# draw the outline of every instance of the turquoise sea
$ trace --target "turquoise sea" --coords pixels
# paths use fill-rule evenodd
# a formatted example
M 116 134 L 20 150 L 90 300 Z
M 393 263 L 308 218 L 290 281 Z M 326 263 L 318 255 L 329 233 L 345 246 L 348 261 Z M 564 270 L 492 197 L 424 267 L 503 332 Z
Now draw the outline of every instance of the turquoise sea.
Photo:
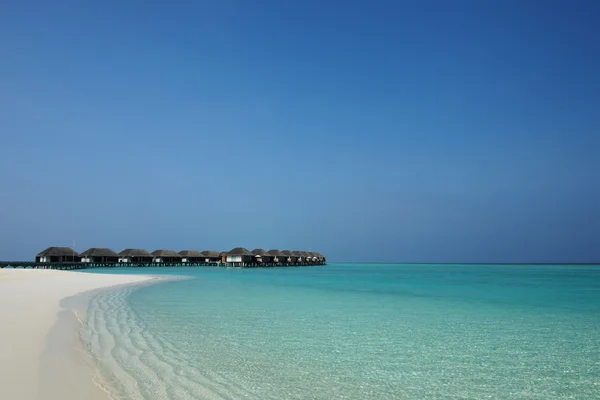
M 92 273 L 109 273 L 166 275 L 177 279 L 96 293 L 91 300 L 81 336 L 98 365 L 100 380 L 116 399 L 277 399 L 600 399 L 600 266 L 332 264 L 316 267 L 259 269 L 187 268 L 121 269 L 99 270 Z

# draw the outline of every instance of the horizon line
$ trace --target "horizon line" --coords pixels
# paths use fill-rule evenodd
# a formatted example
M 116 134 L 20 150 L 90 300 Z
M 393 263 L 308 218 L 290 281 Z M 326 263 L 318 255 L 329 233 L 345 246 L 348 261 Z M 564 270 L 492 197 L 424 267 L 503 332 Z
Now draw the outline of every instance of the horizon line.
M 327 264 L 336 263 L 361 264 L 387 264 L 410 265 L 600 265 L 600 261 L 596 262 L 413 262 L 373 261 L 344 261 L 330 260 Z

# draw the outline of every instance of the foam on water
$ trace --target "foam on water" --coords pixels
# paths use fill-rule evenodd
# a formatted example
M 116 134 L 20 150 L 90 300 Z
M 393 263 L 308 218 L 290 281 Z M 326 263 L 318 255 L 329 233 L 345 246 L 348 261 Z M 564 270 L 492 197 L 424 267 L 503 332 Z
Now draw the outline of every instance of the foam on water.
M 96 295 L 91 301 L 82 335 L 98 365 L 100 379 L 115 399 L 408 399 L 466 398 L 589 399 L 600 397 L 600 269 L 593 267 L 509 267 L 332 265 L 327 267 L 271 270 L 169 269 L 171 275 L 189 275 L 191 279 L 116 289 Z

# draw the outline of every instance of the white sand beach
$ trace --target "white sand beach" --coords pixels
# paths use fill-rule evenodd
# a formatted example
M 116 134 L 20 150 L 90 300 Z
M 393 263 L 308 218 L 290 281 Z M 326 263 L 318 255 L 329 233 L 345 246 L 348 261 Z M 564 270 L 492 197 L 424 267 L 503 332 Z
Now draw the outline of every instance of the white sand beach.
M 58 325 L 61 300 L 88 291 L 116 285 L 132 283 L 150 279 L 149 277 L 133 275 L 90 274 L 81 272 L 49 270 L 29 270 L 5 268 L 0 271 L 0 399 L 15 400 L 65 400 L 74 399 L 107 400 L 109 396 L 93 383 L 94 371 L 82 352 L 83 348 L 78 336 L 75 316 L 72 312 L 71 318 L 61 318 Z M 47 346 L 50 333 L 55 337 L 50 342 L 52 346 Z

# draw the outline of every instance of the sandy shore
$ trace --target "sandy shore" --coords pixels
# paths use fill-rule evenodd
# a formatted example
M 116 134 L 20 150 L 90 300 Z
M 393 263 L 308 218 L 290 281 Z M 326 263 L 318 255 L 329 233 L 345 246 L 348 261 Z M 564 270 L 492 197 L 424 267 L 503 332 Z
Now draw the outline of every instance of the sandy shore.
M 60 300 L 88 291 L 116 285 L 138 282 L 151 279 L 145 276 L 92 274 L 68 271 L 42 270 L 29 270 L 6 268 L 0 270 L 0 399 L 31 400 L 108 399 L 108 395 L 92 382 L 93 370 L 84 357 L 76 328 L 76 318 L 74 313 L 62 310 Z

